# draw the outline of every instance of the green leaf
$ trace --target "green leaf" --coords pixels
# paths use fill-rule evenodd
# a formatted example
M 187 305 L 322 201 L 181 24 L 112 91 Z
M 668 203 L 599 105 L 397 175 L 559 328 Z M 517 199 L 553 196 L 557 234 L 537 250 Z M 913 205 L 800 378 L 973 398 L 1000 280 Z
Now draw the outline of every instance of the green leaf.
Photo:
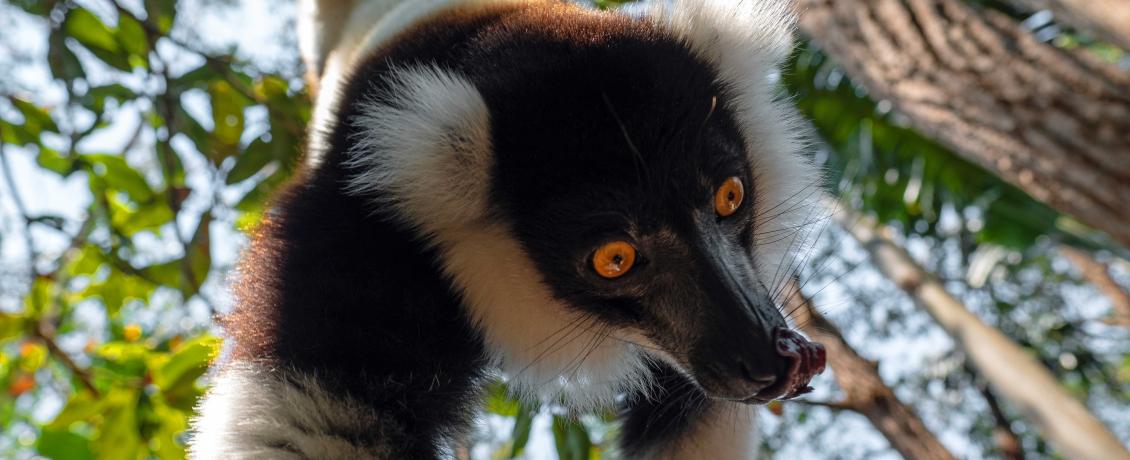
M 30 324 L 25 316 L 0 312 L 0 342 L 13 338 L 22 336 Z
M 520 410 L 515 419 L 515 425 L 511 433 L 512 444 L 511 449 L 507 458 L 516 458 L 521 455 L 529 441 L 533 420 L 537 413 L 537 409 L 522 408 L 525 410 Z
M 113 458 L 127 460 L 139 459 L 141 447 L 145 446 L 140 438 L 137 411 L 137 406 L 139 398 L 138 390 L 130 388 L 114 389 L 106 398 L 110 403 L 106 406 L 105 418 L 100 435 L 94 442 L 95 450 L 99 458 Z
M 75 163 L 74 159 L 64 157 L 57 151 L 41 145 L 36 160 L 38 165 L 45 169 L 56 173 L 64 177 L 69 176 L 75 169 Z
M 119 51 L 119 46 L 111 29 L 103 23 L 101 19 L 85 8 L 79 7 L 70 11 L 65 19 L 64 29 L 71 36 L 88 48 L 95 48 L 112 51 Z
M 105 263 L 105 259 L 102 248 L 92 244 L 85 244 L 82 248 L 78 255 L 74 257 L 66 268 L 66 272 L 72 276 L 89 276 L 95 274 L 98 269 Z
M 146 58 L 149 50 L 148 38 L 142 25 L 133 17 L 122 13 L 119 17 L 118 27 L 116 35 L 116 39 L 121 47 L 132 55 L 141 58 L 143 63 Z
M 592 444 L 587 429 L 577 420 L 567 417 L 556 415 L 553 418 L 552 429 L 558 454 L 561 460 L 588 460 Z
M 0 119 L 0 141 L 7 144 L 18 145 L 39 145 L 39 132 L 33 133 L 28 131 L 24 125 L 15 125 Z
M 155 288 L 151 283 L 145 282 L 134 277 L 117 271 L 112 271 L 105 281 L 91 284 L 78 295 L 85 298 L 96 297 L 101 298 L 108 314 L 113 317 L 117 315 L 123 306 L 131 300 L 138 300 L 143 301 L 147 300 Z
M 45 426 L 45 429 L 65 431 L 73 424 L 77 422 L 86 421 L 99 414 L 102 410 L 102 402 L 96 398 L 88 391 L 80 391 L 72 394 L 66 405 L 63 409 L 55 418 L 52 422 Z
M 236 162 L 227 176 L 225 180 L 228 185 L 239 183 L 249 178 L 266 166 L 273 158 L 273 153 L 270 145 L 260 138 L 255 140 L 245 149 L 243 154 L 236 158 Z
M 53 4 L 42 0 L 10 0 L 12 4 L 14 4 L 29 14 L 40 16 L 46 16 L 49 11 L 48 6 Z
M 40 316 L 51 304 L 52 294 L 56 286 L 56 282 L 53 278 L 46 276 L 37 276 L 32 283 L 31 289 L 24 299 L 25 306 L 32 316 Z
M 121 103 L 135 99 L 137 96 L 132 90 L 118 83 L 111 84 L 92 88 L 82 97 L 82 104 L 87 108 L 95 112 L 103 112 L 105 109 L 105 104 L 107 100 L 115 100 Z
M 66 81 L 70 81 L 81 78 L 85 78 L 85 72 L 80 61 L 71 49 L 67 46 L 66 41 L 67 35 L 63 29 L 54 29 L 49 36 L 48 63 L 54 77 Z
M 500 382 L 491 385 L 489 389 L 489 395 L 486 404 L 486 408 L 487 412 L 508 417 L 513 417 L 519 415 L 522 409 L 521 404 L 517 399 L 512 397 L 506 385 Z
M 176 10 L 176 0 L 145 0 L 145 8 L 149 16 L 151 22 L 155 24 L 159 32 L 166 35 L 172 28 L 175 22 Z
M 148 279 L 150 279 L 164 286 L 174 287 L 183 290 L 181 286 L 181 259 L 175 259 L 167 262 L 154 264 L 141 269 Z
M 59 132 L 59 128 L 45 109 L 41 108 L 30 102 L 19 98 L 13 97 L 9 99 L 14 106 L 25 118 L 24 126 L 30 132 L 39 133 L 43 131 L 55 132 Z
M 166 202 L 162 200 L 155 200 L 149 203 L 138 205 L 124 202 L 112 195 L 107 199 L 111 207 L 111 221 L 114 227 L 127 236 L 132 236 L 143 231 L 157 231 L 163 226 L 173 221 L 175 215 Z
M 185 383 L 181 381 L 188 380 L 193 382 L 207 371 L 209 362 L 219 353 L 221 342 L 219 338 L 211 335 L 205 335 L 183 343 L 172 355 L 167 362 L 154 373 L 154 382 L 162 391 L 167 391 L 176 386 Z
M 45 429 L 38 435 L 37 450 L 39 454 L 54 460 L 92 460 L 94 457 L 90 447 L 90 440 L 80 435 L 63 430 Z
M 210 64 L 204 63 L 198 67 L 183 74 L 173 79 L 171 83 L 177 90 L 177 92 L 183 92 L 189 89 L 207 89 L 210 82 L 222 78 Z
M 95 15 L 87 9 L 79 7 L 71 10 L 68 14 L 63 27 L 67 34 L 75 39 L 99 59 L 113 67 L 127 72 L 133 70 L 129 58 L 129 54 L 119 45 L 115 32 L 107 26 Z
M 122 156 L 106 154 L 87 154 L 82 156 L 91 166 L 90 171 L 105 181 L 106 185 L 114 190 L 125 192 L 134 203 L 147 203 L 152 199 L 154 194 L 148 183 L 140 173 L 129 165 Z
M 244 109 L 250 101 L 240 94 L 225 81 L 218 80 L 209 85 L 209 93 L 211 97 L 212 113 L 214 124 L 213 134 L 216 144 L 211 151 L 203 151 L 215 164 L 219 164 L 224 158 L 238 154 L 238 147 L 244 127 Z

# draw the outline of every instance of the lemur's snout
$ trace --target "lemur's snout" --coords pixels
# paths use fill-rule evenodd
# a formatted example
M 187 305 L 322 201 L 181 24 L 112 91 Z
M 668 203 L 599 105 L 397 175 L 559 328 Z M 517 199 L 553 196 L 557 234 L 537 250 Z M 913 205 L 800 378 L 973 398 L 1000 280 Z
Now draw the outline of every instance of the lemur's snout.
M 787 328 L 780 327 L 774 331 L 775 350 L 779 357 L 784 358 L 788 364 L 784 372 L 774 378 L 773 383 L 764 387 L 753 397 L 746 402 L 763 403 L 776 399 L 790 399 L 811 392 L 813 388 L 808 385 L 813 377 L 823 372 L 826 362 L 826 353 L 824 348 L 821 344 L 809 341 L 799 334 Z
M 772 346 L 753 354 L 738 354 L 713 366 L 713 384 L 706 382 L 712 396 L 754 404 L 761 404 L 778 399 L 790 399 L 813 391 L 808 382 L 825 369 L 826 353 L 822 345 L 809 341 L 799 334 L 785 327 L 778 327 L 773 330 Z

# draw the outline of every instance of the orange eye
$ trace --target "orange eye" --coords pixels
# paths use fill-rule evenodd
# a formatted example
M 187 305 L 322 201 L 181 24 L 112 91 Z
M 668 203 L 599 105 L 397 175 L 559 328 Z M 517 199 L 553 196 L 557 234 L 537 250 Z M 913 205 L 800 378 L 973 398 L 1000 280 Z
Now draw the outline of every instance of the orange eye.
M 594 254 L 592 259 L 593 267 L 600 276 L 610 279 L 617 278 L 627 273 L 632 267 L 636 258 L 636 251 L 634 247 L 628 243 L 623 241 L 613 241 L 605 244 L 598 248 Z
M 734 214 L 741 206 L 744 196 L 744 187 L 742 181 L 737 177 L 729 177 L 717 190 L 714 199 L 714 204 L 717 214 L 722 217 L 727 217 Z

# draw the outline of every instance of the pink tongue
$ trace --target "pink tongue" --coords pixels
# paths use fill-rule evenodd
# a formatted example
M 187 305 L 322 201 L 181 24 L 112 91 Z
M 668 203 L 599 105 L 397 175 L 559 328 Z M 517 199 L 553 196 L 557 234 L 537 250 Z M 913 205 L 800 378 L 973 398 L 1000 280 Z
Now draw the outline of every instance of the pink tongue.
M 818 343 L 810 342 L 798 333 L 786 328 L 779 328 L 774 331 L 776 348 L 779 355 L 790 358 L 790 366 L 787 372 L 787 384 L 785 392 L 781 399 L 789 399 L 813 391 L 808 384 L 814 376 L 823 372 L 826 364 L 826 353 L 824 347 Z

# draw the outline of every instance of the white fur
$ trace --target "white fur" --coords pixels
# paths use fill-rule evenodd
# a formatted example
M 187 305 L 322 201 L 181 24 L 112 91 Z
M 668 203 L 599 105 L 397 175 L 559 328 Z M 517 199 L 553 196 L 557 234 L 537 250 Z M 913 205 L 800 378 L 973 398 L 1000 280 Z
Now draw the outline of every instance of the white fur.
M 365 58 L 395 37 L 422 20 L 451 8 L 503 3 L 520 3 L 532 0 L 301 0 L 300 9 L 302 13 L 298 25 L 300 48 L 305 64 L 318 75 L 318 93 L 310 126 L 310 141 L 305 159 L 311 166 L 319 164 L 328 146 L 324 139 L 336 119 L 335 109 L 339 107 L 340 95 L 349 71 Z
M 339 436 L 344 431 L 357 431 L 356 427 L 382 427 L 374 413 L 337 395 L 330 395 L 320 388 L 315 378 L 304 376 L 301 389 L 280 379 L 277 374 L 260 365 L 238 364 L 223 369 L 214 379 L 210 389 L 198 408 L 198 416 L 192 420 L 189 458 L 197 460 L 226 459 L 303 459 L 308 458 L 349 460 L 390 458 L 391 450 L 386 446 L 358 446 Z M 383 426 L 389 430 L 397 430 L 395 426 Z
M 546 397 L 563 395 L 579 406 L 609 404 L 620 391 L 641 387 L 643 353 L 624 342 L 603 336 L 626 332 L 595 329 L 553 299 L 534 266 L 508 227 L 487 212 L 490 165 L 490 121 L 484 101 L 474 86 L 459 76 L 433 66 L 398 70 L 391 99 L 365 102 L 364 117 L 350 121 L 366 129 L 353 154 L 356 164 L 370 168 L 349 186 L 355 194 L 378 190 L 391 192 L 388 204 L 441 250 L 445 270 L 460 290 L 499 367 L 524 395 Z M 787 1 L 677 0 L 657 5 L 648 17 L 669 27 L 703 58 L 715 65 L 731 92 L 725 100 L 738 117 L 755 171 L 758 271 L 763 283 L 771 287 L 791 266 L 784 259 L 797 248 L 803 232 L 794 231 L 810 214 L 818 175 L 799 153 L 803 143 L 794 112 L 776 97 L 771 77 L 789 49 L 793 18 Z M 678 458 L 739 458 L 752 456 L 757 446 L 751 414 L 743 418 L 716 418 L 671 454 Z M 338 80 L 356 56 L 368 52 L 422 14 L 403 13 L 378 21 L 361 45 L 340 61 L 329 60 L 315 119 L 322 126 L 334 116 L 329 109 L 337 106 L 330 79 Z M 321 135 L 315 132 L 311 154 L 316 158 Z M 428 4 L 449 6 L 451 2 L 437 1 Z
M 802 154 L 806 142 L 802 122 L 792 106 L 777 95 L 777 86 L 773 80 L 781 62 L 790 52 L 795 21 L 793 1 L 788 0 L 675 0 L 655 2 L 649 15 L 656 21 L 671 28 L 701 57 L 716 66 L 721 79 L 732 92 L 725 101 L 737 117 L 743 132 L 754 173 L 755 221 L 756 245 L 755 258 L 762 283 L 773 293 L 798 268 L 791 257 L 805 250 L 814 236 L 812 223 L 819 218 L 815 201 L 820 194 L 820 174 Z
M 367 170 L 348 185 L 355 194 L 381 189 L 402 218 L 427 236 L 443 253 L 444 269 L 460 290 L 501 371 L 525 397 L 550 399 L 562 395 L 579 407 L 609 404 L 618 393 L 639 387 L 643 367 L 642 356 L 635 347 L 604 335 L 616 334 L 578 316 L 552 297 L 531 261 L 505 224 L 488 214 L 489 173 L 492 163 L 489 114 L 480 93 L 461 77 L 431 66 L 399 70 L 395 76 L 391 100 L 368 101 L 357 124 L 365 129 L 365 135 L 357 140 L 353 162 Z
M 725 402 L 703 416 L 697 421 L 693 431 L 672 445 L 666 446 L 655 452 L 650 453 L 644 458 L 660 460 L 684 460 L 717 459 L 737 460 L 757 458 L 760 439 L 756 423 L 756 407 Z

